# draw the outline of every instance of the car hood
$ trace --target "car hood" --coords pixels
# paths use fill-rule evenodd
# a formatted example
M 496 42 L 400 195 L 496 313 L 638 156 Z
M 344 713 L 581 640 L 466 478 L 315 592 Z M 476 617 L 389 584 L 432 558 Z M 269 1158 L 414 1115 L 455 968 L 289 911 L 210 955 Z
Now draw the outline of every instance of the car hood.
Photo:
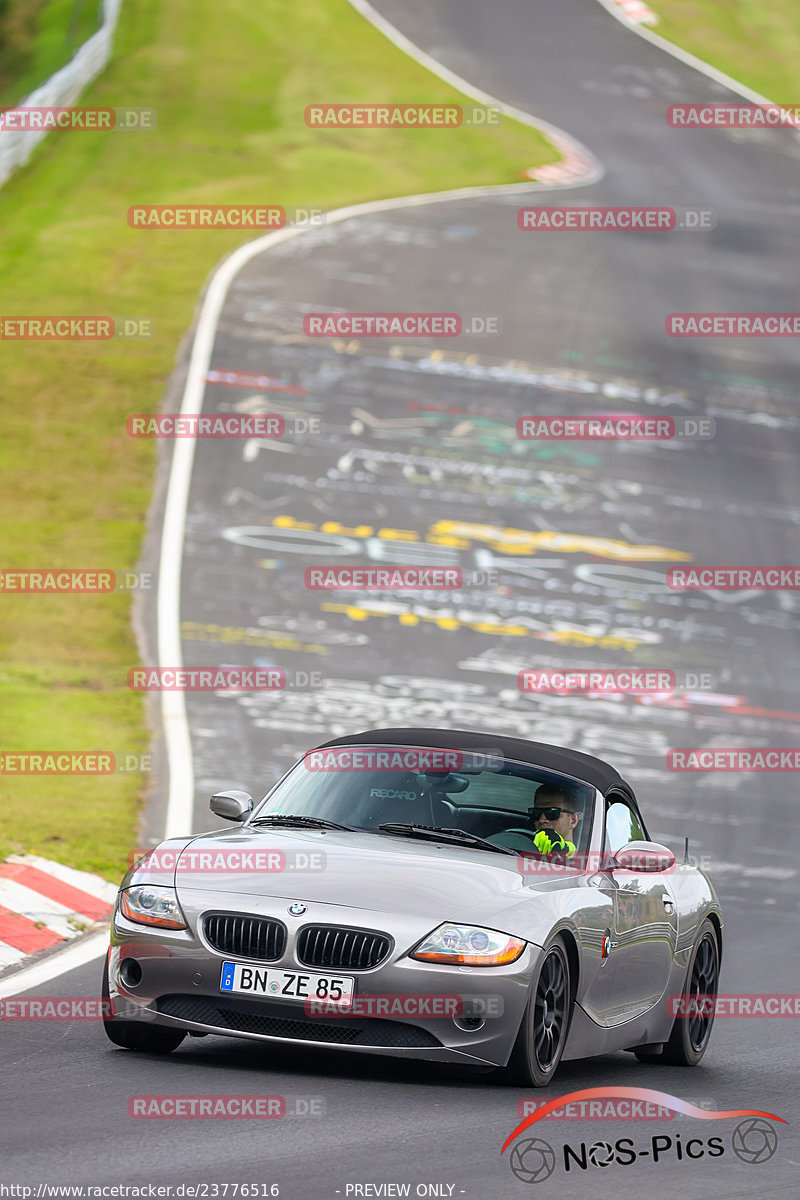
M 250 832 L 245 830 L 209 833 L 194 839 L 178 853 L 174 882 L 179 892 L 202 890 L 321 903 L 366 910 L 452 919 L 505 895 L 516 900 L 526 890 L 526 881 L 517 867 L 517 857 L 388 835 L 326 830 L 269 829 Z

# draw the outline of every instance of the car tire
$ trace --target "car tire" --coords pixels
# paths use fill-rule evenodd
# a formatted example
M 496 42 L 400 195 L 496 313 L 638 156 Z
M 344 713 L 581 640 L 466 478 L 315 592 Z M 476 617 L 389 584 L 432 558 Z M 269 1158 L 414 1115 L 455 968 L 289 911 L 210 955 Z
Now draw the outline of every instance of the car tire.
M 160 1054 L 169 1054 L 182 1043 L 186 1036 L 184 1031 L 161 1026 L 123 1020 L 113 1020 L 106 1017 L 110 995 L 108 976 L 108 965 L 106 961 L 102 980 L 103 1022 L 106 1035 L 113 1044 L 122 1048 Z
M 531 986 L 530 994 L 505 1074 L 506 1083 L 522 1086 L 544 1087 L 550 1082 L 556 1071 L 565 1047 L 571 1020 L 573 1001 L 568 958 L 561 938 L 557 938 L 545 949 L 538 972 Z
M 658 1061 L 670 1065 L 694 1066 L 701 1060 L 707 1048 L 714 1019 L 713 1011 L 706 1016 L 699 1013 L 676 1017 L 671 1034 Z M 716 931 L 712 922 L 708 918 L 702 923 L 692 955 L 683 995 L 700 995 L 717 996 L 719 980 L 719 950 Z
M 694 1066 L 701 1060 L 707 1048 L 715 1014 L 703 1015 L 698 1013 L 675 1017 L 671 1035 L 660 1054 L 647 1047 L 636 1048 L 634 1052 L 639 1061 L 663 1065 Z M 702 924 L 692 953 L 682 996 L 705 995 L 716 995 L 718 990 L 720 957 L 716 931 L 712 922 L 706 918 Z

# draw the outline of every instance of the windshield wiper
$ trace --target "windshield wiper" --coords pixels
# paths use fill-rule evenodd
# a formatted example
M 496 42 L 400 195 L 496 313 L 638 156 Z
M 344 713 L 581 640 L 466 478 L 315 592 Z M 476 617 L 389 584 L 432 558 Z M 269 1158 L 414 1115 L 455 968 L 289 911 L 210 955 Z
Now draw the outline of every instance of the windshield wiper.
M 460 829 L 447 827 L 439 827 L 415 824 L 393 823 L 382 823 L 378 828 L 382 831 L 432 840 L 447 841 L 501 853 L 515 855 L 517 852 Z
M 249 826 L 266 825 L 284 825 L 289 826 L 326 828 L 331 829 L 354 831 L 355 827 L 339 823 L 315 816 L 284 814 L 267 814 L 250 821 Z

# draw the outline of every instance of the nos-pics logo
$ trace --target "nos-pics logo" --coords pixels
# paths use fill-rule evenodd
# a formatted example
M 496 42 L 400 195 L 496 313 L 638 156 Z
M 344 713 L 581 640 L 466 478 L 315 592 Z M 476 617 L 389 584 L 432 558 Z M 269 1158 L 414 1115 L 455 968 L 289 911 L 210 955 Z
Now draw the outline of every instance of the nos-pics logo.
M 730 1150 L 742 1162 L 757 1166 L 769 1160 L 777 1150 L 779 1135 L 770 1121 L 785 1123 L 784 1118 L 759 1110 L 705 1110 L 669 1094 L 650 1089 L 630 1087 L 601 1087 L 570 1093 L 543 1104 L 518 1125 L 503 1145 L 501 1155 L 514 1142 L 508 1161 L 512 1172 L 522 1183 L 535 1184 L 546 1180 L 560 1167 L 566 1173 L 619 1166 L 629 1166 L 640 1160 L 656 1164 L 664 1160 L 688 1162 L 722 1157 Z M 554 1111 L 575 1101 L 613 1097 L 641 1100 L 702 1120 L 724 1120 L 742 1118 L 730 1134 L 727 1146 L 725 1134 L 685 1139 L 679 1133 L 659 1134 L 638 1142 L 629 1137 L 574 1144 L 564 1143 L 558 1150 L 540 1136 L 531 1136 L 515 1141 L 536 1122 Z

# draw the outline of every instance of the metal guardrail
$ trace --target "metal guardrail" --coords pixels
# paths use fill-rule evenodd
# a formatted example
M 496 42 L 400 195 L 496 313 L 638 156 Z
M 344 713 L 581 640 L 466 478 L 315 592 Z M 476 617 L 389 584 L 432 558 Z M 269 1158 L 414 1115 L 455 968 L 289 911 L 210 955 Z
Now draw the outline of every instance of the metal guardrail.
M 64 107 L 73 105 L 87 85 L 98 76 L 110 59 L 114 33 L 122 0 L 103 0 L 103 22 L 99 30 L 80 46 L 68 64 L 52 75 L 47 81 L 14 107 Z M 7 180 L 14 170 L 28 161 L 35 147 L 49 133 L 47 129 L 29 130 L 0 130 L 0 187 Z

